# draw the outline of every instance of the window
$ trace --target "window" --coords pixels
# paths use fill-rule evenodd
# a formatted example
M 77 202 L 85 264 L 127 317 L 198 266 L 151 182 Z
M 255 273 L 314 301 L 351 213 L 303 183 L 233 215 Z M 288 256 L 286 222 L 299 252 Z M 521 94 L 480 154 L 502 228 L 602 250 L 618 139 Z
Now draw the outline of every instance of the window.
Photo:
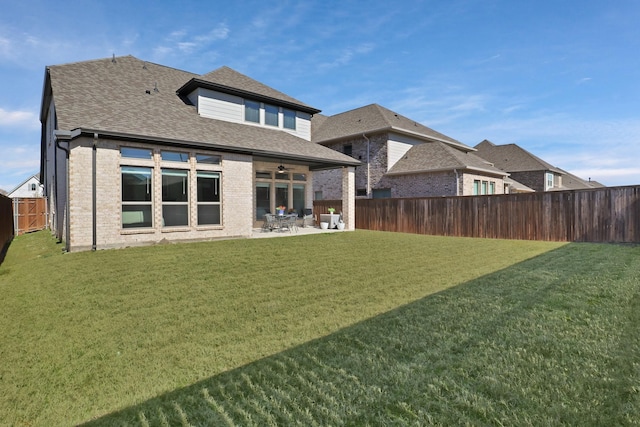
M 489 187 L 489 194 L 495 194 L 495 182 L 490 182 Z
M 123 166 L 121 169 L 122 193 L 122 228 L 147 228 L 152 227 L 152 169 L 140 167 L 127 167 Z
M 474 180 L 473 183 L 473 195 L 479 195 L 480 193 L 480 180 Z
M 265 104 L 265 124 L 267 125 L 279 127 L 278 113 L 279 115 L 279 108 L 275 106 L 271 105 Z
M 221 225 L 220 199 L 220 173 L 197 171 L 197 192 L 198 206 L 197 204 L 198 225 Z
M 283 112 L 283 124 L 284 128 L 289 129 L 295 130 L 296 128 L 296 115 L 295 111 L 284 109 Z
M 30 186 L 31 191 L 36 191 L 36 184 L 34 183 L 33 182 Z
M 314 200 L 323 200 L 323 192 L 321 191 L 315 191 L 314 194 Z
M 365 196 L 367 196 L 367 192 L 366 189 L 362 188 L 358 188 L 357 190 L 356 188 L 356 196 L 360 197 Z
M 163 226 L 167 227 L 180 226 L 189 226 L 188 171 L 184 170 L 170 169 L 162 169 L 162 206 Z
M 374 189 L 372 192 L 372 196 L 374 199 L 387 198 L 391 198 L 391 189 L 387 188 L 388 189 Z
M 343 152 L 345 155 L 352 156 L 352 146 L 351 144 L 347 144 L 343 146 Z
M 126 158 L 147 159 L 152 159 L 152 149 L 146 149 L 126 147 L 121 147 L 121 156 Z
M 289 184 L 283 183 L 275 183 L 275 206 L 285 206 L 288 208 L 290 207 L 288 202 Z
M 258 102 L 247 100 L 245 100 L 245 121 L 257 123 L 260 123 L 260 105 Z
M 293 173 L 293 180 L 296 181 L 305 181 L 306 183 L 306 174 L 300 173 Z
M 271 179 L 272 175 L 271 176 L 271 172 L 267 172 L 257 171 L 256 174 L 256 178 L 261 179 Z
M 486 195 L 488 190 L 488 182 L 486 181 L 482 181 L 481 193 L 482 195 Z
M 196 162 L 202 164 L 212 164 L 219 165 L 221 162 L 221 156 L 217 155 L 197 154 L 196 155 Z
M 298 213 L 298 216 L 301 216 L 304 211 L 305 205 L 305 194 L 306 192 L 304 184 L 292 184 L 292 194 L 293 198 L 292 205 L 293 209 Z
M 188 162 L 189 158 L 189 157 L 188 153 L 181 152 L 167 151 L 161 151 L 161 157 L 163 161 L 186 162 Z
M 554 184 L 554 178 L 553 173 L 547 172 L 546 173 L 546 186 L 545 190 L 549 190 L 549 189 L 553 188 Z

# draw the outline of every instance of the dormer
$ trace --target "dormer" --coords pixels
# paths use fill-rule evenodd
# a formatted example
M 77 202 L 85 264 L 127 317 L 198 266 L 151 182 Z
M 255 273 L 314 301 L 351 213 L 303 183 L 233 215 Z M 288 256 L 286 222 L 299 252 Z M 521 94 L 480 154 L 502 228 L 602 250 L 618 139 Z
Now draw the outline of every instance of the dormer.
M 227 67 L 223 67 L 208 74 L 191 79 L 177 91 L 178 95 L 188 99 L 196 108 L 199 115 L 208 118 L 284 131 L 309 141 L 311 140 L 311 117 L 320 111 L 237 72 Z

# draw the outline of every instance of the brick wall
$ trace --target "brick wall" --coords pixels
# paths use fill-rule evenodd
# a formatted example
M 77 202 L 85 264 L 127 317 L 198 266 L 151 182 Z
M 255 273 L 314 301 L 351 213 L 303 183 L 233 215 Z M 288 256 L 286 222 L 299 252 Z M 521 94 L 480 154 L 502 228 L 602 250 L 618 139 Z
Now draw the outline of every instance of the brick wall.
M 156 243 L 162 241 L 180 241 L 203 240 L 227 237 L 248 237 L 252 234 L 253 190 L 253 166 L 251 156 L 215 153 L 222 156 L 222 164 L 213 168 L 222 172 L 222 226 L 197 227 L 196 207 L 197 195 L 195 164 L 191 158 L 189 177 L 189 198 L 190 226 L 168 229 L 162 227 L 162 200 L 160 147 L 130 143 L 122 144 L 131 147 L 151 148 L 154 152 L 153 160 L 120 159 L 119 142 L 99 138 L 96 158 L 97 172 L 96 192 L 97 234 L 97 249 Z M 69 250 L 74 251 L 91 249 L 93 236 L 92 223 L 92 138 L 79 138 L 71 143 L 70 170 L 70 241 Z M 137 166 L 153 167 L 153 203 L 154 227 L 146 229 L 121 229 L 121 168 L 122 164 Z M 200 149 L 198 153 L 206 152 Z

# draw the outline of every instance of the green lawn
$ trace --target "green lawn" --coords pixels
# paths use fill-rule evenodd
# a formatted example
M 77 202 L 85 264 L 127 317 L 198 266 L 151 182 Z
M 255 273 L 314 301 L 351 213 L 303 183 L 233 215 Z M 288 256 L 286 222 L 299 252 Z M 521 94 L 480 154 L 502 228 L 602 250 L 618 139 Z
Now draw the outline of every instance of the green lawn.
M 19 237 L 12 243 L 0 273 L 0 425 L 73 425 L 91 420 L 92 425 L 444 425 L 640 425 L 640 246 L 572 244 L 439 237 L 359 231 L 272 239 L 238 240 L 67 254 L 44 232 Z

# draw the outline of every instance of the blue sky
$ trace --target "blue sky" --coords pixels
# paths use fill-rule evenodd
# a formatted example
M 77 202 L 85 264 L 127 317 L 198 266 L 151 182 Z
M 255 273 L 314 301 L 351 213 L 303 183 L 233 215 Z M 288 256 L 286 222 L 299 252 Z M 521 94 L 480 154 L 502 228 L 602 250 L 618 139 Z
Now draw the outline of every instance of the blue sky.
M 515 143 L 554 165 L 586 179 L 590 178 L 608 185 L 640 185 L 640 1 L 509 0 L 341 1 L 135 1 L 0 1 L 0 188 L 8 191 L 39 170 L 40 108 L 45 66 L 129 54 L 145 60 L 201 74 L 226 65 L 332 115 L 375 102 L 473 147 L 486 138 L 497 144 Z

